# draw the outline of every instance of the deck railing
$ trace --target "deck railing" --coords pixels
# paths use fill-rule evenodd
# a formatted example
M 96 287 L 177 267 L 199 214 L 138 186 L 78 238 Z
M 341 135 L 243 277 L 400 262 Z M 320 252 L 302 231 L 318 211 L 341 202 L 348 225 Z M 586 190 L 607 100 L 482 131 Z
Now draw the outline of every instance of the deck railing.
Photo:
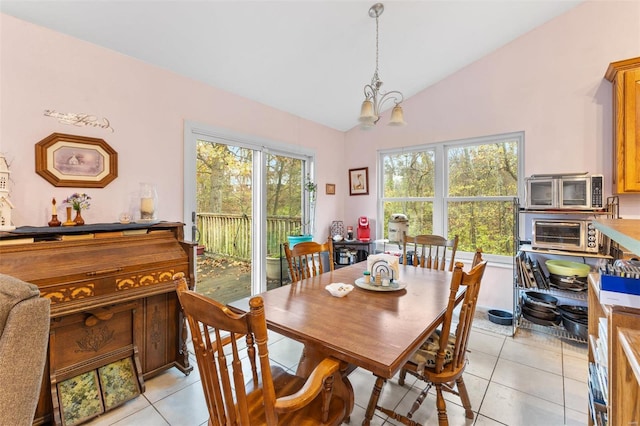
M 251 260 L 251 216 L 244 215 L 203 213 L 198 213 L 199 244 L 206 246 L 206 252 L 216 254 L 233 257 L 238 259 Z M 280 254 L 280 244 L 287 241 L 287 236 L 298 232 L 301 226 L 301 218 L 273 216 L 267 218 L 267 254 L 275 256 Z

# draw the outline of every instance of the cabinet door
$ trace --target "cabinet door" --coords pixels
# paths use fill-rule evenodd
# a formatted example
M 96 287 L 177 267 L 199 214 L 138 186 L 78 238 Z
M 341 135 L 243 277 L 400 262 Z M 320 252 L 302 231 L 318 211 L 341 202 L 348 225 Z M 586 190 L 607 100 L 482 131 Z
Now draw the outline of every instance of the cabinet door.
M 624 123 L 624 130 L 622 140 L 617 142 L 618 167 L 618 177 L 622 179 L 622 188 L 623 192 L 640 192 L 640 68 L 625 71 L 624 78 L 624 103 L 622 112 Z

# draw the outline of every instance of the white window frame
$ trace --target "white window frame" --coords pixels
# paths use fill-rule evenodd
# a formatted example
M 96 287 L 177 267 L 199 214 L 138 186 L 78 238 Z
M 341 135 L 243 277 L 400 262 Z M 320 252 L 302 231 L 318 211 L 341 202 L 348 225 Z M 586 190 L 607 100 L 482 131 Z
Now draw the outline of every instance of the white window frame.
M 393 201 L 420 201 L 433 203 L 433 234 L 448 235 L 447 216 L 449 202 L 476 201 L 512 201 L 515 196 L 522 200 L 524 176 L 524 131 L 493 135 L 406 147 L 378 150 L 377 179 L 378 208 L 377 213 L 377 235 L 383 235 L 387 223 L 383 223 L 384 219 L 384 203 L 390 199 L 383 197 L 384 183 L 384 157 L 388 155 L 396 155 L 411 152 L 434 151 L 435 167 L 435 192 L 433 197 L 421 197 L 393 198 Z M 447 152 L 448 148 L 453 148 L 503 142 L 516 140 L 518 150 L 517 195 L 511 196 L 489 197 L 448 197 L 448 165 Z M 483 259 L 493 262 L 512 266 L 513 256 L 497 255 L 485 253 Z M 474 253 L 458 251 L 456 258 L 463 260 L 471 260 Z
M 292 145 L 252 135 L 190 121 L 185 121 L 184 128 L 184 184 L 183 221 L 185 225 L 184 236 L 191 236 L 192 212 L 197 212 L 196 199 L 196 149 L 198 140 L 203 140 L 242 147 L 255 151 L 253 158 L 252 191 L 252 215 L 255 220 L 252 221 L 252 267 L 252 280 L 251 287 L 253 295 L 266 291 L 266 268 L 267 246 L 266 229 L 263 225 L 267 214 L 265 197 L 266 193 L 266 182 L 258 177 L 263 175 L 266 167 L 265 153 L 292 157 L 302 160 L 304 165 L 302 173 L 305 178 L 308 174 L 315 182 L 315 150 L 296 145 Z M 308 199 L 304 197 L 303 202 L 304 217 L 309 217 L 310 212 Z

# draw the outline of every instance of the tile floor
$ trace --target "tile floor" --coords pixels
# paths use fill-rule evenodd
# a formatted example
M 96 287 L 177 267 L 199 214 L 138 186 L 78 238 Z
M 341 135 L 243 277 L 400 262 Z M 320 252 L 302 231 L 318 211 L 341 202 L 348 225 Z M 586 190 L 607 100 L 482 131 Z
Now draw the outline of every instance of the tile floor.
M 522 426 L 587 425 L 587 345 L 564 341 L 549 335 L 521 329 L 514 338 L 474 328 L 470 340 L 469 362 L 464 376 L 476 417 L 472 420 L 466 420 L 458 397 L 446 393 L 448 417 L 451 425 L 505 425 Z M 208 416 L 197 367 L 187 377 L 174 368 L 146 382 L 146 392 L 141 396 L 90 422 L 91 426 L 100 425 L 198 426 L 207 424 Z M 406 412 L 421 390 L 419 382 L 413 387 L 415 380 L 410 375 L 404 387 L 398 386 L 396 378 L 389 380 L 383 389 L 380 401 L 383 406 L 394 407 L 400 412 Z M 375 378 L 367 371 L 357 369 L 349 377 L 354 388 L 356 405 L 352 414 L 350 425 L 357 426 L 361 424 Z M 270 354 L 273 361 L 295 370 L 302 348 L 301 344 L 273 333 L 270 337 Z M 430 394 L 413 418 L 425 425 L 438 425 L 434 394 Z M 372 425 L 395 425 L 400 423 L 375 415 Z

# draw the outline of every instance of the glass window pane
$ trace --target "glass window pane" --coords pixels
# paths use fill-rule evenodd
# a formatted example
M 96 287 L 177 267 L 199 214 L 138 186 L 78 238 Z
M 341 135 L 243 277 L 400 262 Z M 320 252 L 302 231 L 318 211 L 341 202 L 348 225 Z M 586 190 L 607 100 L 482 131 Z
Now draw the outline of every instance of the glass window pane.
M 403 214 L 407 216 L 409 223 L 409 235 L 428 234 L 433 233 L 433 202 L 384 202 L 384 238 L 388 238 L 388 226 L 389 220 L 392 214 Z
M 200 237 L 198 242 L 206 248 L 206 255 L 198 257 L 197 289 L 200 293 L 224 303 L 251 295 L 251 254 L 252 188 L 252 170 L 253 154 L 252 150 L 235 146 L 198 140 L 196 150 L 196 171 L 198 228 Z
M 477 248 L 482 248 L 483 252 L 500 255 L 513 255 L 513 206 L 512 201 L 479 201 L 475 202 L 448 202 L 448 236 L 452 237 L 457 234 L 459 238 L 458 250 L 472 252 Z
M 385 155 L 383 159 L 384 175 L 384 181 L 383 196 L 387 198 L 400 197 L 404 198 L 413 197 L 433 197 L 435 193 L 435 166 L 434 151 L 430 150 L 426 150 L 421 152 L 413 152 L 389 155 Z
M 303 160 L 279 155 L 266 154 L 266 177 L 267 227 L 267 256 L 276 257 L 280 255 L 280 245 L 287 240 L 287 235 L 296 235 L 302 233 L 302 211 L 303 201 L 302 197 L 303 165 Z
M 447 148 L 448 166 L 448 186 L 449 196 L 517 196 L 518 157 L 517 148 L 517 141 L 455 147 Z

